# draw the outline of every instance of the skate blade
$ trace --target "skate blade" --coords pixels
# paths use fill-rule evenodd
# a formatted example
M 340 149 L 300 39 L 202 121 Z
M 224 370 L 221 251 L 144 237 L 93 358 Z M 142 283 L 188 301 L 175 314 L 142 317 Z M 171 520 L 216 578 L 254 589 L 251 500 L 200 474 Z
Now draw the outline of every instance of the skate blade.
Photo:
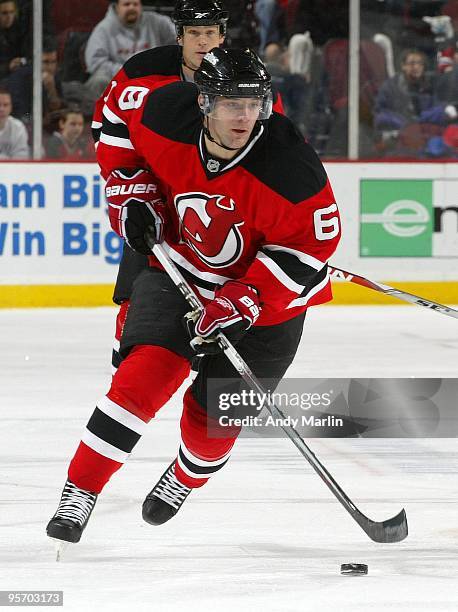
M 71 543 L 66 541 L 60 540 L 54 538 L 50 538 L 54 541 L 54 545 L 56 557 L 56 562 L 60 562 L 62 560 L 64 552 L 66 551 L 68 547 Z

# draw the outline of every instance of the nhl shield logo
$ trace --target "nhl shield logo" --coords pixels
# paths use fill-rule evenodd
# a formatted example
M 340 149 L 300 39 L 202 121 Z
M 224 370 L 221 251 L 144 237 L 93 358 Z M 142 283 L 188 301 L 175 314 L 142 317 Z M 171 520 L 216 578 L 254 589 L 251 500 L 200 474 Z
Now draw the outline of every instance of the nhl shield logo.
M 207 168 L 209 172 L 213 173 L 217 173 L 219 170 L 220 166 L 220 162 L 216 160 L 212 159 L 209 159 L 207 163 Z
M 202 262 L 213 268 L 223 268 L 231 265 L 239 259 L 243 251 L 244 241 L 240 228 L 244 223 L 232 199 L 223 195 L 210 195 L 203 193 L 178 194 L 175 198 L 175 205 L 180 221 L 180 229 L 181 239 L 192 249 Z

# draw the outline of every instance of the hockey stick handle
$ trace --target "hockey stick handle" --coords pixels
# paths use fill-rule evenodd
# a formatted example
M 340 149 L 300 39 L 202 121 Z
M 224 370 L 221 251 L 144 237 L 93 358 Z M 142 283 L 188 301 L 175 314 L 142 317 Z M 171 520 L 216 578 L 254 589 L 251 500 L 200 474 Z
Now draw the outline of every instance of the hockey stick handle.
M 346 494 L 328 471 L 292 426 L 285 424 L 285 416 L 272 400 L 254 374 L 230 341 L 220 331 L 217 335 L 226 356 L 245 382 L 257 393 L 266 399 L 266 406 L 273 417 L 281 419 L 281 427 L 288 437 L 334 495 L 353 518 L 373 540 L 371 524 L 375 523 L 363 515 Z M 202 310 L 203 306 L 192 288 L 167 254 L 162 245 L 150 241 L 147 236 L 145 236 L 152 251 L 162 265 L 164 269 L 189 304 L 193 310 Z M 388 540 L 375 540 L 379 541 L 390 541 Z
M 458 318 L 458 310 L 452 308 L 427 299 L 398 289 L 389 286 L 384 284 L 375 282 L 358 275 L 343 270 L 329 264 L 329 269 L 331 278 L 339 279 L 359 285 L 394 297 L 407 302 L 428 308 L 429 309 L 454 318 Z

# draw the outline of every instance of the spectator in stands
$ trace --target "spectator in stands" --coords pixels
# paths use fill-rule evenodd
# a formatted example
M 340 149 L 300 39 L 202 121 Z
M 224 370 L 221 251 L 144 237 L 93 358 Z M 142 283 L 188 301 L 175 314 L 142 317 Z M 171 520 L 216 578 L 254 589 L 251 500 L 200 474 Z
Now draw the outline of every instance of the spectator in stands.
M 56 43 L 54 37 L 46 37 L 43 42 L 42 63 L 42 84 L 43 100 L 42 104 L 43 116 L 46 119 L 47 114 L 55 111 L 65 106 L 62 93 L 62 86 L 58 66 Z M 12 95 L 14 111 L 15 116 L 25 120 L 30 119 L 32 111 L 33 79 L 33 66 L 29 63 L 24 67 L 23 71 L 17 71 L 8 78 L 5 82 Z
M 64 107 L 61 78 L 58 69 L 57 47 L 54 38 L 46 38 L 44 42 L 42 57 L 42 73 L 43 95 L 43 115 L 55 111 Z
M 383 142 L 393 144 L 398 141 L 398 147 L 408 152 L 421 151 L 430 137 L 439 135 L 447 123 L 454 118 L 450 112 L 450 107 L 445 103 L 439 102 L 435 94 L 435 83 L 433 77 L 425 72 L 426 58 L 423 53 L 415 49 L 406 49 L 401 56 L 401 71 L 384 83 L 378 92 L 375 105 L 375 128 L 381 132 Z
M 272 82 L 280 93 L 282 97 L 286 115 L 294 122 L 301 132 L 305 134 L 305 103 L 307 95 L 307 84 L 305 78 L 299 74 L 291 74 L 290 69 L 288 51 L 278 43 L 271 42 L 266 46 L 264 54 L 264 60 L 267 68 L 272 77 Z
M 23 67 L 30 58 L 30 38 L 19 22 L 17 7 L 15 0 L 0 0 L 0 79 L 4 79 Z
M 454 103 L 458 103 L 458 38 L 455 38 L 447 53 L 447 58 L 450 60 L 445 67 L 440 61 L 443 57 L 439 56 L 439 70 L 442 68 L 440 76 L 438 77 L 437 86 L 437 95 L 440 101 Z
M 84 136 L 84 118 L 82 112 L 78 110 L 67 109 L 60 112 L 58 122 L 58 128 L 48 140 L 45 147 L 46 155 L 49 158 L 70 161 L 89 159 L 95 159 L 93 143 L 88 138 Z
M 6 88 L 0 87 L 0 159 L 24 159 L 29 157 L 29 152 L 27 132 L 25 127 L 21 121 L 11 116 L 12 108 L 12 99 L 10 93 Z
M 88 41 L 85 52 L 85 60 L 90 77 L 84 86 L 85 92 L 83 100 L 85 113 L 92 114 L 94 102 L 102 93 L 112 77 L 116 74 L 126 60 L 135 54 L 148 48 L 175 43 L 176 39 L 175 29 L 170 19 L 153 11 L 143 12 L 141 0 L 118 0 L 110 6 L 105 17 L 94 29 Z

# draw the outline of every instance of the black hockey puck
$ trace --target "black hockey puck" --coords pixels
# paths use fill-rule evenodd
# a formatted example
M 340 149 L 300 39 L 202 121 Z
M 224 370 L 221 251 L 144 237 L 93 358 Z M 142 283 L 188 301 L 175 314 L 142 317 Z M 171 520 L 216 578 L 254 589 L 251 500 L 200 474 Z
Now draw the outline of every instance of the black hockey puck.
M 341 564 L 341 575 L 368 575 L 368 565 L 364 564 L 354 563 L 348 563 L 344 564 Z

